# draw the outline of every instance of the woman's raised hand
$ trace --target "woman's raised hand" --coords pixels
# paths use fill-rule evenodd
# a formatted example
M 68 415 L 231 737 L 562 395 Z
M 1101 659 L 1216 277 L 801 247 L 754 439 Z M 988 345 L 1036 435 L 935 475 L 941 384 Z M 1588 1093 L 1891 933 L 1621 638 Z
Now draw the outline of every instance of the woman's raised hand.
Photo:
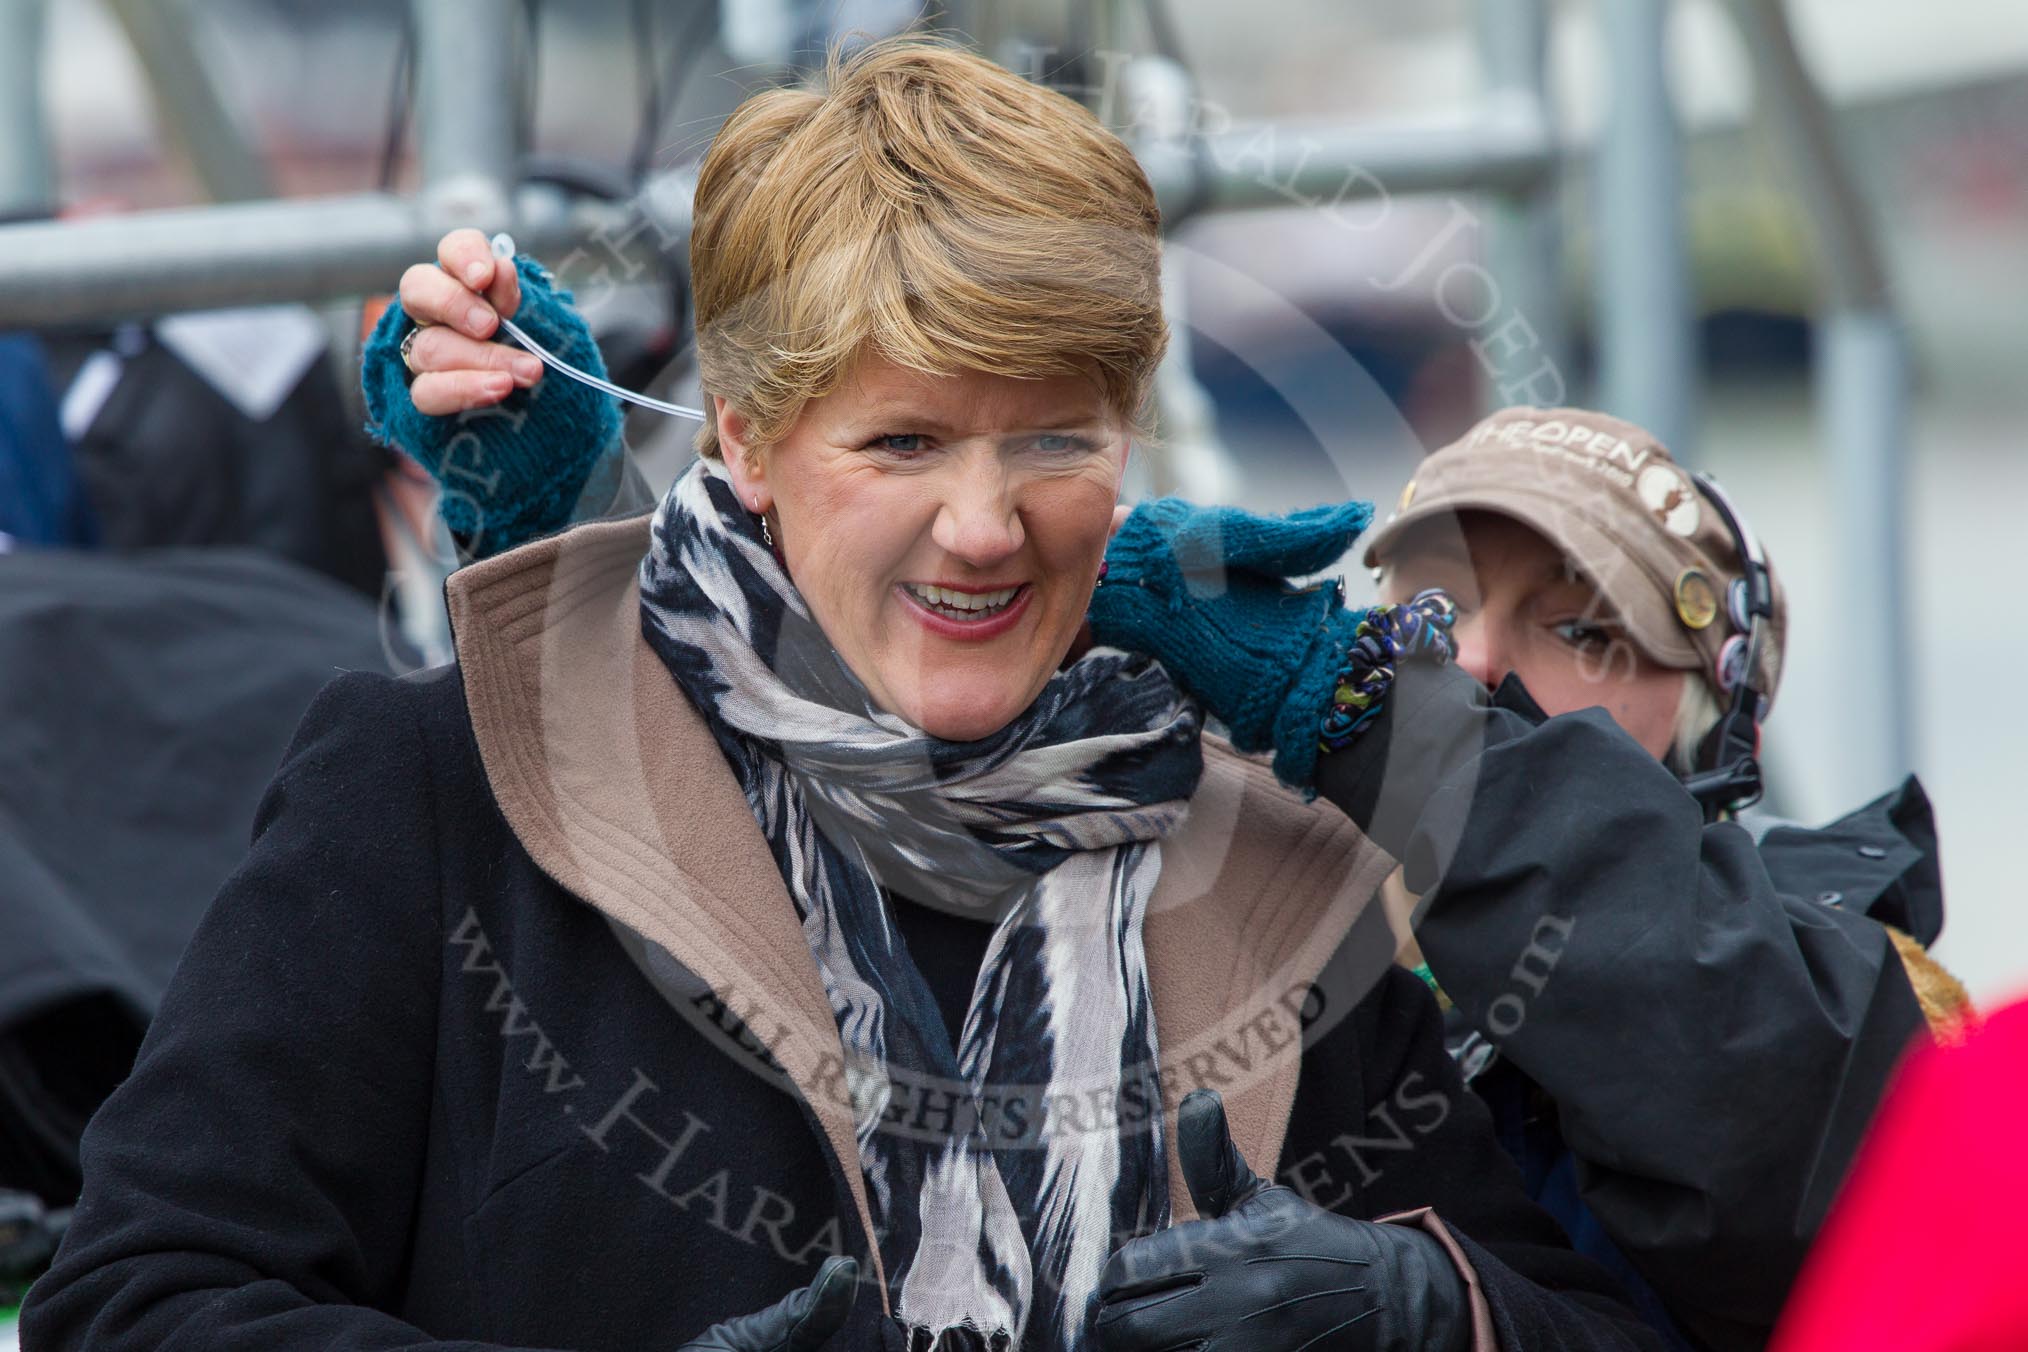
M 409 345 L 409 364 L 414 374 L 408 394 L 418 412 L 438 418 L 499 403 L 515 388 L 529 388 L 542 378 L 543 364 L 524 349 L 490 340 L 502 316 L 512 318 L 520 304 L 521 290 L 514 262 L 496 258 L 485 235 L 470 227 L 448 232 L 438 244 L 437 264 L 418 263 L 403 273 L 398 302 L 411 320 L 423 328 Z
M 1096 642 L 1153 656 L 1221 722 L 1242 751 L 1275 751 L 1275 770 L 1286 783 L 1306 787 L 1315 767 L 1320 723 L 1356 621 L 1335 581 L 1296 587 L 1288 581 L 1334 565 L 1369 522 L 1372 508 L 1362 501 L 1328 505 L 1279 517 L 1258 516 L 1233 508 L 1197 506 L 1176 497 L 1141 503 L 1116 530 L 1106 554 L 1107 572 L 1087 615 Z
M 442 238 L 438 263 L 417 264 L 402 277 L 399 305 L 389 305 L 361 352 L 361 377 L 370 430 L 379 441 L 408 455 L 441 485 L 440 514 L 470 557 L 484 557 L 569 525 L 582 500 L 602 511 L 623 479 L 625 462 L 620 405 L 611 395 L 574 380 L 541 381 L 542 362 L 530 351 L 490 339 L 507 315 L 531 342 L 601 379 L 606 368 L 588 323 L 568 292 L 533 258 L 497 259 L 480 231 L 462 228 Z

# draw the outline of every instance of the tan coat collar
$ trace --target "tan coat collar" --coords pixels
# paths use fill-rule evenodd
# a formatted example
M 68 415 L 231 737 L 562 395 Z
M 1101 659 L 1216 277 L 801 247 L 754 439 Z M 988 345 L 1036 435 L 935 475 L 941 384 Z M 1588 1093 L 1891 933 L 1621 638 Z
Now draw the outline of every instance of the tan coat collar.
M 641 634 L 637 571 L 649 542 L 648 517 L 586 525 L 461 570 L 446 588 L 471 723 L 491 789 L 507 822 L 535 863 L 564 888 L 668 951 L 736 1010 L 764 1010 L 779 1030 L 769 1048 L 812 1107 L 849 1183 L 878 1268 L 849 1105 L 835 1087 L 842 1046 L 815 964 L 765 841 L 715 741 Z M 1295 1092 L 1301 1046 L 1292 1011 L 1393 863 L 1333 809 L 1305 805 L 1278 787 L 1265 767 L 1208 740 L 1205 775 L 1185 828 L 1167 844 L 1144 938 L 1172 1128 L 1174 1100 L 1204 1078 L 1223 1090 L 1235 1140 L 1260 1171 L 1275 1169 Z M 1172 1165 L 1172 1191 L 1179 1220 L 1194 1213 Z

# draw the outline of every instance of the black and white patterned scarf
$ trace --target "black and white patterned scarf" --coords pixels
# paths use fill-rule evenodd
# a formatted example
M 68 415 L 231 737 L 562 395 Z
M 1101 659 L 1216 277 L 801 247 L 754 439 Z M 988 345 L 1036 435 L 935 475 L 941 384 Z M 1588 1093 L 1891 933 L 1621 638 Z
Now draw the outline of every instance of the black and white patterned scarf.
M 719 738 L 799 911 L 841 1032 L 862 1165 L 895 1314 L 908 1329 L 911 1348 L 1082 1348 L 1100 1268 L 1120 1241 L 1167 1225 L 1170 1214 L 1156 1042 L 1140 932 L 1165 836 L 1180 823 L 1201 771 L 1200 713 L 1153 662 L 1100 648 L 1053 676 L 1035 703 L 1009 726 L 977 743 L 945 743 L 876 708 L 826 639 L 730 484 L 704 462 L 677 480 L 657 513 L 641 579 L 644 634 Z M 989 919 L 995 924 L 957 1047 L 896 925 L 885 891 Z

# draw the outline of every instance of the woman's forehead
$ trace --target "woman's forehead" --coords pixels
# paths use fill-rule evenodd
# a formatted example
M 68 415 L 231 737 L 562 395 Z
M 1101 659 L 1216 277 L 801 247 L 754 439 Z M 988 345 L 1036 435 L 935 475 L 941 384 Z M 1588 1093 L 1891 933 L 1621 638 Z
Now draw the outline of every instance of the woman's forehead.
M 1025 377 L 970 370 L 937 375 L 902 367 L 876 355 L 860 359 L 838 388 L 812 404 L 811 411 L 827 425 L 849 425 L 901 418 L 909 422 L 909 430 L 936 433 L 967 433 L 1001 427 L 1085 426 L 1107 420 L 1107 410 L 1095 381 L 1076 375 Z

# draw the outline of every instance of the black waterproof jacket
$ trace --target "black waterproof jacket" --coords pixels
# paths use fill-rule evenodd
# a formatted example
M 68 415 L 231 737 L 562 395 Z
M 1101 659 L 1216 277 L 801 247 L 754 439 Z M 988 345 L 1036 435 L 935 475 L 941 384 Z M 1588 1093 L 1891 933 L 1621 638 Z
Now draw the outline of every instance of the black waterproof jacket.
M 1557 1147 L 1568 1147 L 1580 1208 L 1556 1207 L 1581 1242 L 1588 1213 L 1652 1289 L 1690 1343 L 1719 1349 L 1762 1348 L 1898 1059 L 1927 1025 L 1883 920 L 1928 943 L 1942 926 L 1941 894 L 1929 805 L 1914 782 L 1819 832 L 1780 826 L 1759 839 L 1739 824 L 1708 825 L 1681 783 L 1598 708 L 1546 719 L 1511 678 L 1494 699 L 1458 670 L 1406 669 L 1385 732 L 1324 763 L 1319 786 L 1406 861 L 1409 888 L 1425 895 L 1415 938 L 1458 1016 L 1483 1039 L 1464 1058 L 1468 1074 L 1499 1058 L 1482 1083 L 1539 1196 L 1548 1202 Z
M 336 671 L 388 662 L 374 608 L 366 599 L 318 574 L 258 549 L 205 549 L 121 554 L 49 550 L 0 554 L 0 1189 L 34 1192 L 50 1207 L 69 1207 L 79 1187 L 78 1142 L 86 1120 L 125 1075 L 178 958 L 220 885 L 244 855 L 247 825 L 308 704 Z

